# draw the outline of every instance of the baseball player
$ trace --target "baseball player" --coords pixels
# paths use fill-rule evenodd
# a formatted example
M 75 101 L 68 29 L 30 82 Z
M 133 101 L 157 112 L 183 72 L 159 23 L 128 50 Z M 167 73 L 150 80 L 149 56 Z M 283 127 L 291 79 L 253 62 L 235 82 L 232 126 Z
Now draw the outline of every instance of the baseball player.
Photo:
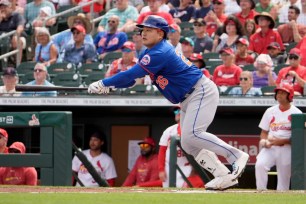
M 249 155 L 240 150 L 231 146 L 220 139 L 216 136 L 206 131 L 213 119 L 216 111 L 219 100 L 219 93 L 217 87 L 211 80 L 204 76 L 201 71 L 180 53 L 176 51 L 166 40 L 169 27 L 165 19 L 151 14 L 142 24 L 136 26 L 141 29 L 141 33 L 144 45 L 148 48 L 141 55 L 137 64 L 127 71 L 119 73 L 112 77 L 94 82 L 88 87 L 88 93 L 105 94 L 109 93 L 110 87 L 122 88 L 134 85 L 136 79 L 149 75 L 153 83 L 168 100 L 174 104 L 180 103 L 181 111 L 181 129 L 182 135 L 181 140 L 181 144 L 183 148 L 187 153 L 192 155 L 201 166 L 211 172 L 216 177 L 206 185 L 206 189 L 219 190 L 223 190 L 229 188 L 238 184 L 237 178 L 241 175 L 249 159 Z M 216 155 L 208 156 L 207 150 L 211 151 L 226 158 L 228 162 L 232 164 L 233 169 L 232 174 L 227 167 L 219 161 Z
M 1 128 L 0 129 L 0 153 L 8 153 L 7 140 L 8 142 L 8 134 L 6 130 Z
M 95 169 L 100 176 L 107 181 L 110 186 L 114 186 L 115 182 L 115 179 L 117 176 L 114 164 L 112 158 L 105 153 L 104 154 L 101 150 L 101 146 L 104 144 L 104 140 L 102 135 L 98 132 L 95 133 L 91 135 L 89 143 L 90 149 L 86 150 L 83 151 L 83 153 L 92 164 Z M 92 177 L 82 162 L 75 156 L 72 161 L 72 170 L 78 174 L 79 179 L 85 187 L 98 187 L 99 185 Z M 77 182 L 76 186 L 80 186 L 79 182 L 78 184 Z
M 261 139 L 259 143 L 262 148 L 260 152 L 257 157 L 255 168 L 256 176 L 256 182 L 257 190 L 267 190 L 268 172 L 275 164 L 277 169 L 278 174 L 277 179 L 277 190 L 289 190 L 290 181 L 291 173 L 291 147 L 290 143 L 291 133 L 291 115 L 296 114 L 303 113 L 291 103 L 293 99 L 294 93 L 293 87 L 288 84 L 283 84 L 275 89 L 275 98 L 278 102 L 278 105 L 273 106 L 267 109 L 264 114 L 259 125 L 262 130 L 260 136 Z

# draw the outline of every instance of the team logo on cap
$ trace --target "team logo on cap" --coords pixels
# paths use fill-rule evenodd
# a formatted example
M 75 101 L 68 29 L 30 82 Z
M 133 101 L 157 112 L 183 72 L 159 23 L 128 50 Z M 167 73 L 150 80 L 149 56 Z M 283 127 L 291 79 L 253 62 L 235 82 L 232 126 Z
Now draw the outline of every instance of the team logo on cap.
M 146 55 L 142 58 L 140 63 L 144 65 L 148 65 L 150 62 L 150 56 L 148 55 Z

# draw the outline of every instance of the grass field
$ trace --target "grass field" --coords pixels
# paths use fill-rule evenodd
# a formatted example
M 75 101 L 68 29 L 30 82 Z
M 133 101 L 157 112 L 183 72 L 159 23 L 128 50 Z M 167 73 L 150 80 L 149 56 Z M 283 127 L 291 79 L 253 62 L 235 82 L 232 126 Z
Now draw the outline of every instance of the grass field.
M 17 191 L 13 192 L 7 192 L 3 191 L 3 188 L 0 188 L 0 203 L 3 204 L 190 204 L 254 204 L 306 204 L 306 191 L 299 191 L 277 192 L 275 191 L 259 192 L 252 190 L 230 190 L 222 192 L 214 192 L 202 190 L 176 190 L 174 189 L 161 191 L 142 189 L 132 189 L 127 190 L 123 188 L 118 188 L 118 189 L 94 191 L 78 189 L 78 191 L 71 192 L 66 189 L 61 190 L 61 188 L 49 188 L 49 190 L 39 191 L 35 190 L 21 193 Z

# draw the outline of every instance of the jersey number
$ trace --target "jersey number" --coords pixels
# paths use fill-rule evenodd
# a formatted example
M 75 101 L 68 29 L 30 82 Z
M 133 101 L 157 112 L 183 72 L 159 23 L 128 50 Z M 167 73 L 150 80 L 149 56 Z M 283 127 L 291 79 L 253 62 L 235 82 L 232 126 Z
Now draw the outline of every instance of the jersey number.
M 156 80 L 156 84 L 158 84 L 161 89 L 165 89 L 165 88 L 168 84 L 168 80 L 162 76 L 158 76 Z
M 180 51 L 179 53 L 176 49 L 175 53 L 176 51 L 177 56 L 179 56 L 186 65 L 191 66 L 192 64 Z

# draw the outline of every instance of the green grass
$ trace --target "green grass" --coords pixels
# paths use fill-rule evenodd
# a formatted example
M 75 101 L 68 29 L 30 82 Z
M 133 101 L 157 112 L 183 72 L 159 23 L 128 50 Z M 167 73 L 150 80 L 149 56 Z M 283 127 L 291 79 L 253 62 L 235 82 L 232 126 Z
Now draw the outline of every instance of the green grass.
M 134 192 L 110 192 L 88 193 L 76 192 L 78 193 L 61 193 L 57 192 L 47 193 L 0 193 L 0 203 L 7 204 L 71 204 L 137 204 L 195 204 L 199 203 L 204 204 L 274 204 L 306 204 L 306 193 L 292 193 L 288 192 L 284 193 L 273 193 L 275 192 L 263 193 L 235 192 L 211 193 L 206 193 L 203 190 L 203 193 L 179 192 L 144 192 L 140 193 Z

